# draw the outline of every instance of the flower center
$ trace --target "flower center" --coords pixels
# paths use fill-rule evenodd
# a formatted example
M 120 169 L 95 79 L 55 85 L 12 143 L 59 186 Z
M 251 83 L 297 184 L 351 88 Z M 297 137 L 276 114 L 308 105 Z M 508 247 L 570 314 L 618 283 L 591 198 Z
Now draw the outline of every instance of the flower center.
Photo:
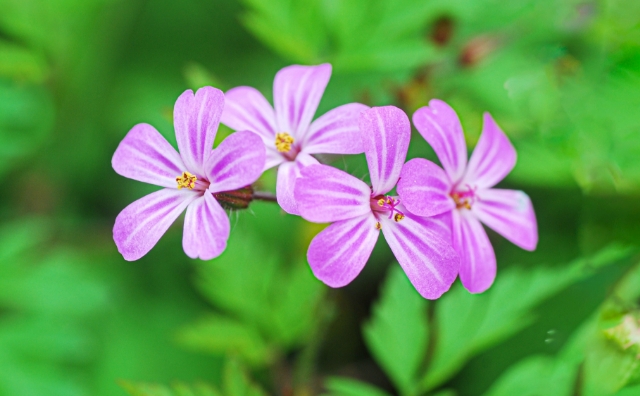
M 453 199 L 457 209 L 463 209 L 471 210 L 472 206 L 478 198 L 476 192 L 477 187 L 472 187 L 467 184 L 467 190 L 465 191 L 453 190 L 450 194 L 451 198 Z
M 396 222 L 398 222 L 405 218 L 405 214 L 396 207 L 400 204 L 400 200 L 393 197 L 379 195 L 371 198 L 371 208 L 377 218 L 380 215 L 384 214 L 388 214 L 388 219 L 392 219 Z M 383 227 L 379 221 L 375 225 L 376 229 L 380 230 Z
M 277 150 L 282 153 L 288 153 L 291 149 L 294 142 L 294 138 L 288 133 L 284 132 L 276 133 L 275 145 Z
M 176 177 L 177 187 L 179 189 L 185 188 L 192 189 L 196 186 L 197 177 L 186 171 L 184 171 L 181 175 Z

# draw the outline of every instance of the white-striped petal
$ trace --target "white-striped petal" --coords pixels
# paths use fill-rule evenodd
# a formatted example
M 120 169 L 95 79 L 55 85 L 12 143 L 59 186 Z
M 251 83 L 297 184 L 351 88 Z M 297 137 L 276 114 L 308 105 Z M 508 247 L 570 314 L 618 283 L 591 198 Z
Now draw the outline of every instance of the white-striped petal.
M 463 176 L 467 165 L 467 150 L 463 132 L 458 116 L 450 106 L 441 100 L 434 99 L 429 102 L 429 106 L 418 109 L 413 116 L 413 122 L 417 130 L 432 147 L 438 157 L 452 184 L 459 182 Z
M 220 120 L 224 107 L 224 96 L 221 90 L 211 87 L 203 87 L 194 94 L 191 90 L 187 90 L 178 98 L 174 107 L 174 125 L 179 151 L 188 171 L 200 177 L 205 176 L 204 165 L 211 152 Z
M 326 228 L 313 239 L 308 249 L 307 256 L 310 266 L 315 276 L 326 284 L 332 287 L 341 287 L 350 283 L 362 270 L 369 258 L 380 233 L 375 227 L 376 220 L 371 212 L 351 219 L 339 221 Z
M 411 127 L 408 118 L 404 112 L 398 108 L 393 106 L 375 107 L 360 113 L 359 126 L 367 160 L 374 195 L 385 194 L 395 187 L 405 160 L 411 133 Z
M 302 217 L 309 221 L 321 223 L 343 220 L 363 215 L 370 212 L 370 189 L 365 183 L 351 175 L 330 166 L 318 164 L 304 168 L 301 172 L 301 177 L 297 180 L 294 194 L 298 209 Z
M 328 112 L 314 121 L 311 125 L 305 139 L 302 143 L 302 150 L 307 153 L 312 154 L 328 153 L 331 154 L 355 154 L 362 153 L 364 150 L 358 124 L 359 120 L 359 114 L 363 111 L 368 109 L 367 106 L 357 103 L 351 103 L 336 108 Z
M 119 145 L 112 159 L 112 165 L 117 174 L 136 180 L 164 187 L 173 188 L 177 187 L 176 177 L 181 175 L 183 171 L 187 170 L 180 156 L 177 152 L 155 128 L 148 124 L 138 124 L 132 128 Z

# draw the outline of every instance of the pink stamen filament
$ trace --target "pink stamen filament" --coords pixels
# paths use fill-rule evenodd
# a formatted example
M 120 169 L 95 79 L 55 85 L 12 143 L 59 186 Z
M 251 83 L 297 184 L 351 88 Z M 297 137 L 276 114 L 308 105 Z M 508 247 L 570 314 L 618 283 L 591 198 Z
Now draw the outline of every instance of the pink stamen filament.
M 405 214 L 396 207 L 400 204 L 400 200 L 392 197 L 379 195 L 371 198 L 371 207 L 374 212 L 383 213 L 389 212 L 388 220 L 394 218 L 395 214 L 399 215 L 395 221 L 398 221 L 405 217 Z

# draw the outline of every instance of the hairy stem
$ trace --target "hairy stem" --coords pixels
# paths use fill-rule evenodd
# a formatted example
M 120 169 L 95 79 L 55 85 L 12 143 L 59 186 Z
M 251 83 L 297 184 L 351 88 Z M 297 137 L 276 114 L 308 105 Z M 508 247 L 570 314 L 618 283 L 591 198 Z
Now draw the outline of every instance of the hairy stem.
M 268 192 L 256 191 L 254 191 L 252 196 L 253 200 L 267 201 L 270 202 L 277 202 L 277 198 L 276 195 Z

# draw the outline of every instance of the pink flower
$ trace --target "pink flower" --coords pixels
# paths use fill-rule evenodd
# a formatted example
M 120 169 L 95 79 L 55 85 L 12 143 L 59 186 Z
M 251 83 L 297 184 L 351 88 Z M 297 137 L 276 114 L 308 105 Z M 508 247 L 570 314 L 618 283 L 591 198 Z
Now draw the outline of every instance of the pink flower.
M 119 251 L 126 260 L 137 260 L 146 254 L 157 242 L 179 215 L 186 209 L 184 225 L 183 247 L 186 254 L 192 258 L 211 259 L 221 254 L 225 248 L 230 229 L 229 219 L 216 199 L 216 193 L 231 191 L 250 185 L 262 174 L 266 154 L 258 136 L 248 131 L 235 133 L 227 138 L 213 151 L 212 147 L 224 105 L 224 96 L 221 91 L 211 87 L 203 87 L 195 95 L 188 89 L 177 99 L 174 109 L 174 125 L 180 154 L 176 151 L 156 129 L 147 124 L 138 124 L 130 130 L 118 147 L 112 159 L 112 166 L 118 174 L 136 180 L 157 185 L 165 188 L 135 201 L 120 212 L 116 219 L 113 231 L 114 239 Z
M 395 256 L 414 286 L 424 298 L 436 299 L 449 289 L 456 277 L 459 269 L 459 258 L 450 245 L 451 233 L 445 218 L 422 218 L 408 212 L 396 196 L 387 195 L 396 185 L 407 153 L 411 132 L 408 117 L 398 108 L 390 106 L 369 109 L 360 114 L 359 127 L 369 169 L 372 187 L 357 178 L 337 169 L 324 165 L 312 165 L 303 169 L 295 187 L 295 195 L 302 218 L 319 223 L 334 222 L 311 241 L 307 255 L 310 266 L 317 277 L 331 287 L 341 287 L 351 282 L 363 268 L 369 257 L 381 230 Z
M 311 154 L 356 154 L 364 152 L 357 127 L 357 115 L 369 107 L 356 103 L 348 104 L 335 108 L 312 122 L 315 113 L 331 74 L 331 64 L 323 64 L 318 66 L 303 66 L 295 65 L 283 68 L 275 76 L 273 92 L 275 110 L 259 91 L 251 87 L 242 86 L 231 89 L 226 93 L 227 105 L 222 116 L 222 123 L 235 130 L 247 130 L 257 133 L 262 139 L 267 150 L 265 170 L 279 165 L 276 188 L 278 203 L 286 212 L 299 215 L 293 193 L 295 181 L 303 167 L 319 163 Z
M 492 188 L 512 170 L 516 161 L 516 152 L 506 136 L 489 114 L 485 112 L 483 131 L 473 154 L 467 165 L 467 151 L 461 125 L 455 111 L 443 101 L 432 100 L 428 106 L 417 110 L 413 117 L 414 125 L 435 151 L 445 170 L 425 159 L 413 159 L 405 164 L 397 190 L 407 209 L 416 215 L 431 216 L 452 212 L 453 243 L 461 258 L 460 278 L 464 286 L 472 293 L 480 293 L 489 288 L 495 279 L 496 271 L 496 260 L 494 251 L 481 222 L 488 226 L 521 248 L 528 250 L 535 250 L 538 239 L 536 219 L 530 199 L 524 192 Z

